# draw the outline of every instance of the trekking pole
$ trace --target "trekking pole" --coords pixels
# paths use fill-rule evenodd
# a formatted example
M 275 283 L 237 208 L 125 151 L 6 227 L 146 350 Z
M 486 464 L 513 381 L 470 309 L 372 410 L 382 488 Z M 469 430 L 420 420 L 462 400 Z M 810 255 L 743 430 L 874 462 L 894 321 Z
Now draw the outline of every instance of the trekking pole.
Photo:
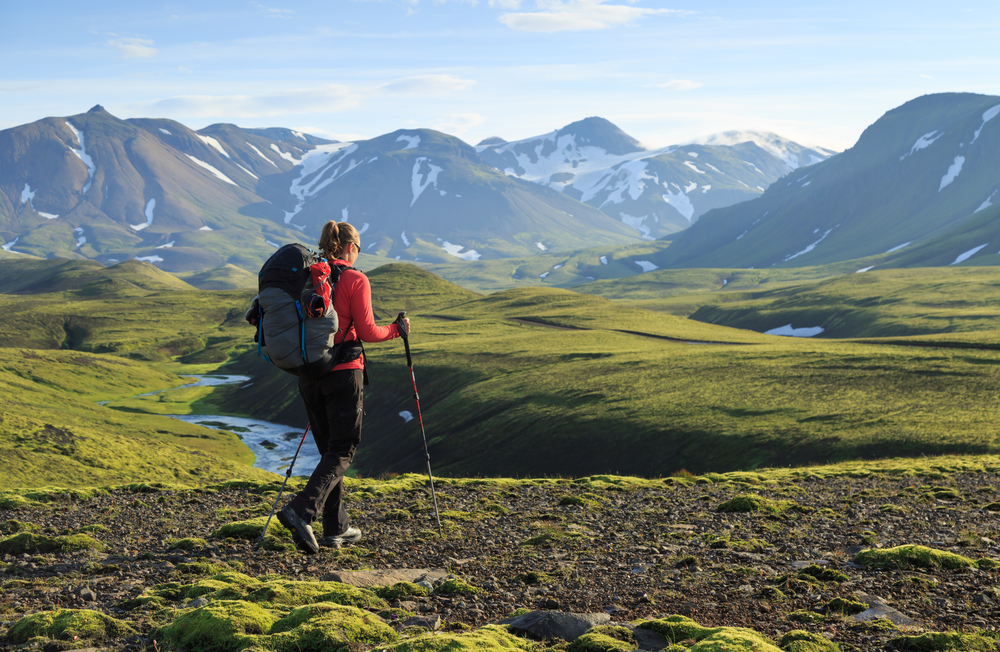
M 312 423 L 308 423 L 291 462 L 286 472 L 285 478 L 278 493 L 276 501 L 269 514 L 266 522 L 259 539 L 255 545 L 255 549 L 260 547 L 266 534 L 271 519 L 275 511 L 287 482 L 290 478 L 295 462 L 308 433 Z
M 403 328 L 401 322 L 407 312 L 404 311 L 399 312 L 396 321 L 400 323 L 398 327 L 404 342 L 405 351 L 413 389 L 413 396 L 416 402 L 418 417 L 423 443 L 436 519 L 439 534 L 443 534 L 438 507 L 431 468 L 430 459 L 421 411 L 419 397 L 415 381 L 407 331 Z

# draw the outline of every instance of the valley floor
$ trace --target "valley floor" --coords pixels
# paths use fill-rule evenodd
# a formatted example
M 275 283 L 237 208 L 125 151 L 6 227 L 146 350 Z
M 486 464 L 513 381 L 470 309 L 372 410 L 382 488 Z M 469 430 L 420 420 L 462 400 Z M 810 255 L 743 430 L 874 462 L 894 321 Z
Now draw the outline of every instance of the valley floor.
M 574 480 L 439 480 L 438 490 L 445 533 L 436 533 L 430 496 L 418 476 L 351 482 L 349 508 L 365 537 L 357 546 L 304 557 L 287 540 L 273 539 L 269 550 L 254 550 L 252 541 L 211 535 L 226 523 L 267 516 L 278 484 L 219 485 L 210 490 L 145 487 L 113 490 L 90 497 L 49 494 L 45 503 L 0 510 L 8 542 L 17 530 L 52 536 L 86 532 L 107 547 L 104 551 L 3 554 L 0 566 L 0 636 L 26 614 L 59 608 L 95 609 L 127 623 L 137 632 L 106 643 L 118 649 L 153 650 L 149 634 L 181 613 L 164 603 L 139 599 L 166 582 L 189 584 L 224 571 L 235 571 L 265 582 L 285 580 L 316 581 L 342 569 L 443 568 L 482 592 L 402 596 L 381 613 L 388 621 L 414 614 L 441 616 L 443 629 L 460 632 L 499 621 L 518 609 L 609 613 L 615 623 L 682 614 L 703 625 L 751 628 L 775 641 L 794 628 L 813 632 L 847 650 L 911 649 L 890 647 L 889 640 L 926 631 L 976 631 L 996 643 L 1000 606 L 995 559 L 1000 558 L 999 473 L 957 471 L 902 476 L 867 472 L 831 478 L 803 473 L 795 482 L 743 473 L 742 482 L 684 479 L 648 480 L 603 476 Z M 886 549 L 915 543 L 945 553 L 907 561 L 899 550 L 882 569 L 855 554 L 870 547 Z M 899 622 L 915 621 L 906 632 L 883 620 L 859 622 L 851 614 L 880 604 Z M 968 566 L 963 558 L 988 560 Z

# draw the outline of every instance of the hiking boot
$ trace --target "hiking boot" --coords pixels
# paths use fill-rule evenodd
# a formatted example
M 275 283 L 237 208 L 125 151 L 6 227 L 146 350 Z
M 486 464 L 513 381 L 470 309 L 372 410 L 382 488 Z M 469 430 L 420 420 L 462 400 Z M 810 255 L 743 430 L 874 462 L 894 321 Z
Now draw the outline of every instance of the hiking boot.
M 319 544 L 323 547 L 334 548 L 340 548 L 346 544 L 354 544 L 362 538 L 362 534 L 361 530 L 355 527 L 349 527 L 346 531 L 338 535 L 333 535 L 324 537 Z
M 289 530 L 290 530 L 293 536 L 293 540 L 298 548 L 305 554 L 316 554 L 319 550 L 319 545 L 312 530 L 311 526 L 302 519 L 290 506 L 285 506 L 277 515 L 279 522 Z

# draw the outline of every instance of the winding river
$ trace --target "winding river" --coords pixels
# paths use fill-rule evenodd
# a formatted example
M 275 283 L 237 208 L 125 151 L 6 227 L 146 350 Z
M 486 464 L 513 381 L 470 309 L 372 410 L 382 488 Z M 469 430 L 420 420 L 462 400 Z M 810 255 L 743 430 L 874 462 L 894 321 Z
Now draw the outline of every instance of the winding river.
M 304 426 L 300 428 L 248 418 L 218 415 L 163 415 L 183 421 L 215 429 L 231 431 L 237 434 L 256 457 L 253 467 L 277 473 L 284 474 L 302 437 Z M 308 476 L 316 466 L 320 458 L 311 431 L 303 444 L 293 471 L 294 475 Z M 185 375 L 181 377 L 198 379 L 195 383 L 141 395 L 146 396 L 174 389 L 242 383 L 247 383 L 252 379 L 241 375 Z

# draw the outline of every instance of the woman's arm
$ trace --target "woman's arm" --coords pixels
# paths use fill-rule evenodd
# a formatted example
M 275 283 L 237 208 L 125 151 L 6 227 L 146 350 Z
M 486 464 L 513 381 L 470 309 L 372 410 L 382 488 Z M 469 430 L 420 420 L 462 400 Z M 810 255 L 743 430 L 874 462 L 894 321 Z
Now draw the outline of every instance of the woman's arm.
M 398 338 L 400 333 L 395 323 L 382 327 L 376 325 L 373 313 L 370 284 L 368 278 L 362 274 L 348 271 L 344 273 L 340 281 L 342 283 L 347 282 L 346 290 L 350 300 L 350 312 L 353 319 L 353 325 L 358 339 L 364 342 L 380 342 Z M 342 328 L 348 325 L 341 324 Z

